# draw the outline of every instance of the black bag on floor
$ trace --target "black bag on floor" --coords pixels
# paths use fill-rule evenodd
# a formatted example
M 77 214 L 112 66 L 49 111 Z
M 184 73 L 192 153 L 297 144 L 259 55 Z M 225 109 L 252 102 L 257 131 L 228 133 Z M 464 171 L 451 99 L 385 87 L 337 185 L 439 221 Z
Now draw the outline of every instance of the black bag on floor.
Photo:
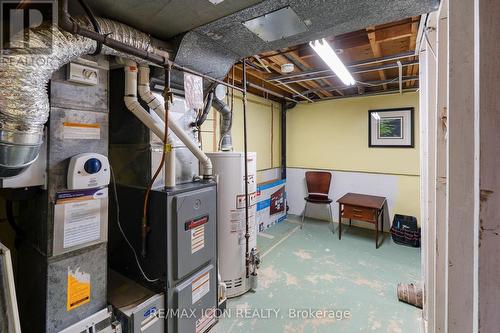
M 391 229 L 391 233 L 393 241 L 398 244 L 403 245 L 415 247 L 420 247 L 420 243 L 421 235 L 420 229 L 417 224 L 417 220 L 415 217 L 403 215 L 395 214 Z

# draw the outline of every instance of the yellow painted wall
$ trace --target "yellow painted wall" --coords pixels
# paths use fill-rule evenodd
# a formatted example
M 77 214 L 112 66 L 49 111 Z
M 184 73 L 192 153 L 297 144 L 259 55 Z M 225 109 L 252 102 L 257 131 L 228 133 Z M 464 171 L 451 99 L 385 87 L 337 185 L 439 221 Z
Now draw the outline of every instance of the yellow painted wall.
M 248 150 L 257 152 L 257 166 L 258 170 L 262 170 L 279 167 L 281 163 L 281 152 L 280 137 L 281 133 L 280 118 L 280 106 L 278 103 L 265 99 L 258 96 L 249 94 L 248 98 L 247 119 Z M 209 152 L 216 150 L 219 137 L 219 127 L 220 115 L 212 109 L 206 121 L 202 127 L 203 150 Z M 243 121 L 242 100 L 240 94 L 235 94 L 234 103 L 232 132 L 234 151 L 244 151 L 243 130 Z
M 398 178 L 398 196 L 393 211 L 415 216 L 419 219 L 419 129 L 418 122 L 419 116 L 418 99 L 418 93 L 406 93 L 402 95 L 396 94 L 367 97 L 360 97 L 320 102 L 312 104 L 302 104 L 298 105 L 287 113 L 287 167 L 322 169 L 345 171 L 391 174 Z M 414 121 L 415 129 L 415 148 L 368 148 L 368 110 L 403 107 L 415 107 Z
M 403 95 L 396 94 L 380 96 L 351 98 L 307 104 L 301 104 L 287 112 L 287 156 L 288 166 L 310 168 L 324 168 L 351 171 L 359 171 L 415 175 L 419 175 L 419 160 L 418 93 L 408 93 Z M 377 109 L 403 107 L 415 106 L 415 148 L 368 148 L 368 110 Z

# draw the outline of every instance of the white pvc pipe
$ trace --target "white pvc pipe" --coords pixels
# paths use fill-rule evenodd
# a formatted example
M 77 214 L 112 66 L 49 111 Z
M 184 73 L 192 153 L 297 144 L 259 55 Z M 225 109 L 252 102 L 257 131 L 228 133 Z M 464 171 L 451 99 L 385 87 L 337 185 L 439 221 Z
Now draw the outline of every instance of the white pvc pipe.
M 124 71 L 125 69 L 125 94 L 124 99 L 126 107 L 147 127 L 159 138 L 163 141 L 164 137 L 164 130 L 165 126 L 163 121 L 157 121 L 139 104 L 137 97 L 137 64 L 129 60 L 120 60 L 121 63 L 125 64 Z M 175 181 L 175 152 L 172 150 L 166 154 L 165 167 L 165 186 L 170 187 L 174 187 L 176 182 Z M 171 144 L 171 136 L 168 136 L 167 141 Z
M 169 127 L 172 131 L 186 146 L 195 156 L 200 161 L 202 170 L 201 169 L 201 174 L 208 177 L 212 177 L 212 162 L 208 157 L 188 135 L 177 123 L 174 119 L 169 119 Z M 141 99 L 145 101 L 148 105 L 161 119 L 165 120 L 165 109 L 163 105 L 151 92 L 149 86 L 149 66 L 141 64 L 139 74 L 139 84 L 138 88 Z
M 164 127 L 162 127 L 163 123 L 156 120 L 142 107 L 138 101 L 136 94 L 137 84 L 137 67 L 129 66 L 125 66 L 125 92 L 124 101 L 127 108 L 147 127 L 152 130 L 154 134 L 163 140 L 164 134 Z
M 152 97 L 145 99 L 143 91 L 144 91 L 146 86 L 149 92 L 149 66 L 141 66 L 141 69 L 139 73 L 139 81 L 138 85 L 139 93 L 141 97 L 156 114 L 162 119 L 164 125 L 165 117 L 165 112 L 159 112 L 159 108 L 162 107 L 161 103 L 151 94 Z M 170 187 L 175 187 L 176 183 L 175 156 L 175 148 L 172 147 L 172 150 L 166 154 L 165 168 L 164 173 L 165 182 L 165 186 Z M 148 68 L 148 72 L 146 72 L 146 77 L 144 74 L 144 67 Z M 169 135 L 168 143 L 172 144 L 172 140 Z M 169 124 L 173 120 L 169 119 Z
M 165 178 L 165 185 L 168 187 L 175 187 L 176 183 L 176 164 L 175 153 L 175 149 L 173 146 L 171 151 L 167 153 L 166 158 L 166 164 L 164 176 Z

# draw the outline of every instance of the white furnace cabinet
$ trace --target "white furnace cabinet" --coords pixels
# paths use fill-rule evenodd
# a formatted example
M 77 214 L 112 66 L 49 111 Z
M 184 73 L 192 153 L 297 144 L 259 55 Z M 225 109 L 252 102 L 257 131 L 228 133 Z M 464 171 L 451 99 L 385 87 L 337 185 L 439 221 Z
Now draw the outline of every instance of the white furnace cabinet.
M 252 288 L 253 283 L 256 283 L 256 274 L 246 279 L 246 267 L 245 263 L 246 253 L 246 243 L 245 234 L 246 230 L 245 215 L 245 164 L 243 152 L 217 152 L 207 154 L 212 161 L 214 172 L 218 177 L 218 250 L 219 268 L 221 279 L 226 285 L 226 297 L 235 297 L 243 294 Z M 248 176 L 249 210 L 249 251 L 256 250 L 257 245 L 256 206 L 257 174 L 256 152 L 248 152 Z

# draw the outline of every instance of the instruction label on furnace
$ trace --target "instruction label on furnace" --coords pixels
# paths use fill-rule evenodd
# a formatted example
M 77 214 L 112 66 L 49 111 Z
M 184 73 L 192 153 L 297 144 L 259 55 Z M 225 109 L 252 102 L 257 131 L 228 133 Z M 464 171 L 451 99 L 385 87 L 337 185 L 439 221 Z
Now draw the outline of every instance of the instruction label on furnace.
M 101 199 L 94 199 L 77 202 L 69 203 L 64 204 L 64 214 L 65 218 L 64 223 L 64 238 L 63 247 L 67 248 L 75 246 L 100 239 L 100 231 L 101 227 L 100 223 L 101 207 Z
M 67 311 L 70 311 L 82 305 L 90 302 L 91 283 L 90 282 L 90 274 L 84 272 L 80 272 L 80 267 L 73 271 L 69 266 L 68 268 L 67 283 Z
M 191 242 L 191 255 L 199 251 L 205 247 L 205 225 L 209 220 L 209 215 L 204 215 L 206 216 L 199 217 L 189 221 L 185 222 L 184 227 L 186 232 L 190 232 Z
M 210 274 L 211 273 L 207 272 L 202 275 L 192 282 L 192 304 L 194 304 L 198 301 L 204 296 L 209 293 L 210 289 Z
M 205 225 L 201 225 L 191 230 L 191 253 L 193 254 L 200 250 L 204 248 L 205 242 Z
M 96 242 L 106 236 L 102 226 L 106 224 L 107 202 L 108 191 L 106 187 L 99 189 L 89 189 L 72 191 L 60 192 L 56 194 L 56 204 L 54 209 L 55 223 L 55 228 L 54 239 L 59 240 L 54 246 L 55 252 L 60 253 L 65 250 L 76 246 L 80 246 Z

